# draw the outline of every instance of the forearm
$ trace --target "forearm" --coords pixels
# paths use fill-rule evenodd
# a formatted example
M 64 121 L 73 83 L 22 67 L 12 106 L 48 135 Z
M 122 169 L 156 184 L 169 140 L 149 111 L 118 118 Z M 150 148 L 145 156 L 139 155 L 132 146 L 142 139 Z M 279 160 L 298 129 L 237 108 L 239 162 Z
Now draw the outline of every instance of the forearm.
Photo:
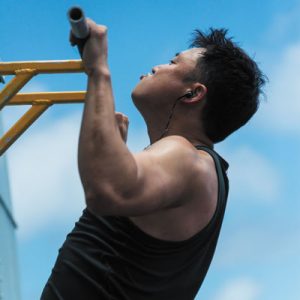
M 101 68 L 88 76 L 88 86 L 79 140 L 78 159 L 79 170 L 85 193 L 87 198 L 96 198 L 102 201 L 111 197 L 122 197 L 128 193 L 136 181 L 137 171 L 135 160 L 122 139 L 115 118 L 115 111 L 110 74 L 107 66 L 101 66 Z

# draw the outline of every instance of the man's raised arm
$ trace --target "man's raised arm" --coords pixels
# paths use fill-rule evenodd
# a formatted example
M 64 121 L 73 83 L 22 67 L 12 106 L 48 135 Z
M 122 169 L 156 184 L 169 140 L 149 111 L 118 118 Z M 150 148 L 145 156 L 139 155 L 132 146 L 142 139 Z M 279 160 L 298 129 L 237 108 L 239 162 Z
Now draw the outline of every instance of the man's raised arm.
M 88 79 L 88 86 L 79 140 L 78 159 L 79 171 L 85 194 L 88 208 L 96 214 L 115 214 L 122 215 L 145 214 L 174 204 L 175 200 L 189 188 L 188 183 L 193 176 L 195 171 L 194 164 L 195 157 L 192 153 L 192 145 L 182 137 L 170 137 L 159 142 L 153 151 L 147 151 L 135 156 L 129 151 L 121 136 L 115 116 L 115 111 L 111 80 L 107 59 L 107 30 L 106 26 L 100 26 L 89 20 L 90 36 L 85 45 L 83 56 L 83 60 Z

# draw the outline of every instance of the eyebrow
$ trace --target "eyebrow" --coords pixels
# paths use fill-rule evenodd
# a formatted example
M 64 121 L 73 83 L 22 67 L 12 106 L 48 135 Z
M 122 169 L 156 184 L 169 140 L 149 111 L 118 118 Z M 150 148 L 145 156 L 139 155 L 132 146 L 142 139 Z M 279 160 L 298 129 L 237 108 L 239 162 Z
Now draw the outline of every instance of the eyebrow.
M 182 59 L 178 57 L 181 55 L 181 52 L 177 52 L 175 55 L 176 60 L 180 60 Z

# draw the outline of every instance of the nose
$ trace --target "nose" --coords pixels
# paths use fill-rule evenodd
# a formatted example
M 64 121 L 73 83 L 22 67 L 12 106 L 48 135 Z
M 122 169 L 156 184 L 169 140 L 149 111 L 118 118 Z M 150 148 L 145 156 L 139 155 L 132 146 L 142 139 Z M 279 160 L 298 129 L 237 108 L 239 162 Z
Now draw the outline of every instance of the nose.
M 153 67 L 151 71 L 152 71 L 152 74 L 154 74 L 160 69 L 168 65 L 166 64 L 159 64 L 161 65 L 157 65 Z
M 158 70 L 164 66 L 162 63 L 161 65 L 157 65 L 152 68 L 152 74 L 155 74 Z
M 152 71 L 152 74 L 155 74 L 157 72 L 158 66 L 154 66 L 156 67 L 153 67 L 151 71 Z

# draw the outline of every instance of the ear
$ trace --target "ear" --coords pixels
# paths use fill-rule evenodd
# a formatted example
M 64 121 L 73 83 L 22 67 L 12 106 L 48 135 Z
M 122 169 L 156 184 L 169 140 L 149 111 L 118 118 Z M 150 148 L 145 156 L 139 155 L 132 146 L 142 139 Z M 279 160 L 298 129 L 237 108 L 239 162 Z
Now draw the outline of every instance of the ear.
M 185 97 L 181 99 L 181 101 L 187 104 L 197 103 L 198 102 L 202 101 L 205 97 L 207 93 L 207 87 L 204 85 L 200 83 L 195 83 L 191 86 L 190 90 L 192 91 L 193 95 L 192 97 Z

